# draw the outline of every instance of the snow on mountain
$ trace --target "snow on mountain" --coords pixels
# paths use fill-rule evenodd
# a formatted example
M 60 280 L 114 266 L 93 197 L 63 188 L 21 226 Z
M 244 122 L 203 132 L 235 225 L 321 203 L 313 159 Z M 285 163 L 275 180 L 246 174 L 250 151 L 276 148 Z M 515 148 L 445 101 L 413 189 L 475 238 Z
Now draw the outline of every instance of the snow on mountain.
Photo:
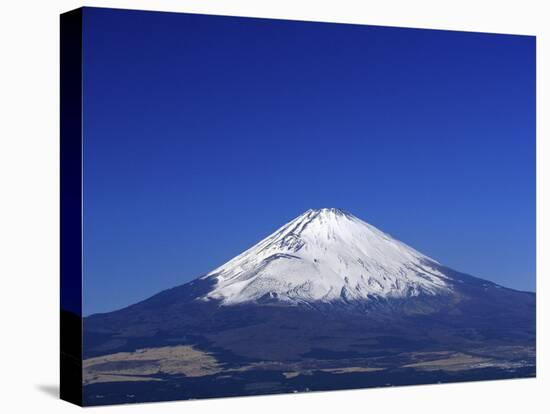
M 219 299 L 225 305 L 269 300 L 280 301 L 292 304 L 317 302 L 362 301 L 378 298 L 402 298 L 424 294 L 433 295 L 450 292 L 451 288 L 447 278 L 440 270 L 437 262 L 343 210 L 331 208 L 309 210 L 288 223 L 254 246 L 203 277 L 215 281 L 214 289 L 200 299 Z

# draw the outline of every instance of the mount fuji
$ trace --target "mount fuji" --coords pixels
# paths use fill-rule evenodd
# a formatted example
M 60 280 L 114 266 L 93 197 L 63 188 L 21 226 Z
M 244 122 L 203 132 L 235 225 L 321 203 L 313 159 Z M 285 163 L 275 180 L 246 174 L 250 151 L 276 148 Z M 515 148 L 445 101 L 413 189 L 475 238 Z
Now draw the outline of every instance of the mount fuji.
M 185 370 L 186 385 L 193 387 L 193 375 L 214 381 L 222 374 L 238 388 L 234 395 L 293 391 L 297 381 L 308 389 L 340 389 L 341 374 L 354 375 L 358 386 L 409 383 L 447 381 L 533 376 L 535 367 L 535 293 L 514 290 L 450 269 L 342 209 L 324 208 L 305 212 L 230 261 L 188 283 L 159 293 L 143 301 L 117 311 L 85 317 L 83 322 L 85 370 L 89 390 L 104 393 L 103 384 L 117 382 L 120 392 L 112 397 L 112 402 L 126 401 L 124 396 L 132 387 L 123 379 L 133 375 L 128 381 L 165 381 L 173 387 L 165 399 L 173 398 L 183 380 L 174 374 L 174 351 L 189 346 L 177 363 L 188 368 L 211 357 L 214 361 L 199 375 Z M 257 378 L 258 374 L 275 376 L 279 388 L 251 393 L 243 374 Z M 156 360 L 153 371 L 142 368 Z M 163 371 L 162 366 L 169 366 L 172 371 Z M 213 391 L 208 396 L 222 396 Z M 152 359 L 144 355 L 157 355 Z

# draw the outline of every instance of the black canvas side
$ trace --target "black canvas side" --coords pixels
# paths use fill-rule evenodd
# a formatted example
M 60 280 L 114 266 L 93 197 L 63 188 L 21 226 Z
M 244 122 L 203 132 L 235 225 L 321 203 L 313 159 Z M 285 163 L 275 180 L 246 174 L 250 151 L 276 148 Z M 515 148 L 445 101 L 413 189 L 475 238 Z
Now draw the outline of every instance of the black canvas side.
M 60 398 L 82 406 L 82 239 L 82 99 L 82 8 L 62 14 L 60 19 L 60 191 L 60 310 Z

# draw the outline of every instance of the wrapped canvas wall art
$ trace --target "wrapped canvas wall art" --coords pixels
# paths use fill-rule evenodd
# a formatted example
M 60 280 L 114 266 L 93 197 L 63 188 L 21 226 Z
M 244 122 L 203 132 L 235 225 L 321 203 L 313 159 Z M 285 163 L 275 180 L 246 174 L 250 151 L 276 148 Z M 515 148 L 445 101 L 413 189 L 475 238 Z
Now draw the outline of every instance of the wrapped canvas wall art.
M 536 373 L 535 276 L 535 37 L 527 36 L 92 8 L 85 7 L 61 15 L 61 397 L 84 406 L 534 377 Z

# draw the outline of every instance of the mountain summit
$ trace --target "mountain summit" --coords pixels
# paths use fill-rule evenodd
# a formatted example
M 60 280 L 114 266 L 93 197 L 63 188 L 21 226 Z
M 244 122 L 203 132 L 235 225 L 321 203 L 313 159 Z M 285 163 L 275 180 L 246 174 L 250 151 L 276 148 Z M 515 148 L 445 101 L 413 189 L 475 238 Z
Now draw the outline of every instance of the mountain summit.
M 275 301 L 293 304 L 348 302 L 366 301 L 383 298 L 401 298 L 449 293 L 451 288 L 444 273 L 440 271 L 439 263 L 347 212 L 334 208 L 310 209 L 283 226 L 248 250 L 206 275 L 203 279 L 214 281 L 214 288 L 200 299 L 207 300 L 219 300 L 225 305 L 253 302 Z

